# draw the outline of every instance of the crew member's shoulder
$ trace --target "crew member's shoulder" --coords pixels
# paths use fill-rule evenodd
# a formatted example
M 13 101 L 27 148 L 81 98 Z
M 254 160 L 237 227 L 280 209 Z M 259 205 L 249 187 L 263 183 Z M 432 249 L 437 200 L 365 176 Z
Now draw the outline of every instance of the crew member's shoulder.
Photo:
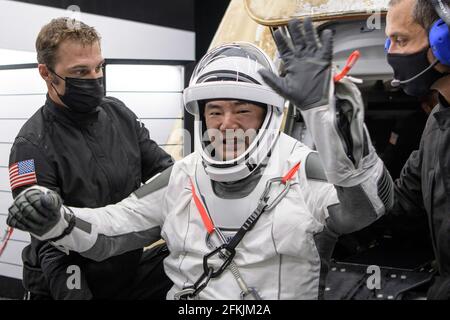
M 449 110 L 439 103 L 439 104 L 434 107 L 429 116 L 422 134 L 422 139 L 426 139 L 431 135 L 429 134 L 434 134 L 435 131 L 439 131 L 441 123 L 448 123 L 448 114 L 450 114 Z
M 279 149 L 280 147 L 280 151 L 288 152 L 291 156 L 292 157 L 298 157 L 301 159 L 300 160 L 305 158 L 307 157 L 309 153 L 314 152 L 311 149 L 300 141 L 284 133 L 281 133 L 279 138 L 278 145 Z
M 45 137 L 48 130 L 47 118 L 45 117 L 43 107 L 41 107 L 27 120 L 21 128 L 17 135 L 15 139 L 14 144 L 26 143 L 30 143 L 37 146 Z
M 318 152 L 311 152 L 307 155 L 304 166 L 306 177 L 309 180 L 316 180 L 326 182 L 327 180 L 326 174 L 319 156 Z
M 283 139 L 278 143 L 286 144 L 290 144 L 292 146 L 292 150 L 288 159 L 289 163 L 301 163 L 301 172 L 304 172 L 306 178 L 311 180 L 327 181 L 326 175 L 319 157 L 319 154 L 301 142 L 287 135 L 283 134 L 279 137 Z
M 101 107 L 106 111 L 110 113 L 114 113 L 129 118 L 136 119 L 137 117 L 132 110 L 131 110 L 126 106 L 124 102 L 114 97 L 108 96 L 103 99 L 103 100 L 100 106 Z
M 177 172 L 183 171 L 186 176 L 194 176 L 195 174 L 195 169 L 197 165 L 201 162 L 201 158 L 199 154 L 197 152 L 193 152 L 182 159 L 175 162 L 174 167 L 174 171 Z
M 192 178 L 194 177 L 196 165 L 199 158 L 196 152 L 194 152 L 182 159 L 177 161 L 170 167 L 146 181 L 145 185 L 134 192 L 134 195 L 138 198 L 143 198 L 165 187 L 168 187 L 171 193 L 178 194 L 182 188 L 188 187 Z

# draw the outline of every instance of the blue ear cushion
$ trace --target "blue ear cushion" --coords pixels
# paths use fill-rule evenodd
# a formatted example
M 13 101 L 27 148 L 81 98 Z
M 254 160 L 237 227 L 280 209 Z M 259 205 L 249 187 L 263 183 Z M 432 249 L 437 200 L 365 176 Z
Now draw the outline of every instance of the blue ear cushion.
M 391 43 L 391 42 L 390 38 L 387 38 L 385 42 L 385 44 L 384 48 L 386 53 L 388 53 Z
M 439 18 L 433 25 L 430 31 L 429 36 L 430 46 L 432 49 L 434 55 L 439 61 L 441 63 L 445 65 L 450 66 L 450 37 L 449 28 L 443 20 Z

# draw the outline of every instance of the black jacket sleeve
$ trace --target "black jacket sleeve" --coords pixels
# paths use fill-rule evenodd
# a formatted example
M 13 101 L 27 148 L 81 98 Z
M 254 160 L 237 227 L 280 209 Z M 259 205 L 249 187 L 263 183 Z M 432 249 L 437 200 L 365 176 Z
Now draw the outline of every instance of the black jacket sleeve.
M 41 269 L 48 284 L 42 284 L 43 287 L 48 287 L 52 298 L 60 300 L 65 299 L 91 299 L 92 295 L 87 285 L 87 282 L 83 273 L 80 274 L 81 290 L 72 290 L 67 287 L 67 281 L 68 277 L 67 268 L 71 265 L 77 264 L 77 257 L 72 255 L 67 255 L 48 243 L 40 241 L 32 237 L 32 246 L 38 250 L 37 254 Z M 38 145 L 20 136 L 16 138 L 10 154 L 9 163 L 11 165 L 20 161 L 30 160 L 34 161 L 37 184 L 58 192 L 60 195 L 60 190 L 57 185 L 58 179 L 55 169 L 38 146 Z M 14 199 L 22 191 L 32 185 L 25 185 L 12 190 Z
M 421 173 L 422 162 L 421 149 L 420 149 L 413 152 L 406 163 L 401 172 L 399 179 L 396 180 L 395 185 L 395 201 L 394 206 L 390 212 L 392 214 L 396 216 L 405 215 L 413 216 L 417 217 L 423 214 L 425 211 L 422 198 Z
M 36 144 L 22 137 L 17 137 L 10 152 L 9 164 L 10 166 L 18 162 L 28 160 L 33 160 L 35 168 L 37 184 L 43 186 L 60 193 L 60 191 L 57 185 L 57 177 L 54 169 L 51 165 L 46 157 Z M 23 190 L 32 185 L 33 184 L 29 184 L 12 189 L 12 193 L 14 198 Z
M 156 142 L 151 139 L 150 138 L 149 132 L 142 122 L 136 120 L 136 130 L 138 137 L 141 155 L 142 177 L 142 181 L 145 182 L 146 181 L 156 174 L 163 171 L 167 168 L 173 165 L 174 162 L 171 156 L 158 146 Z

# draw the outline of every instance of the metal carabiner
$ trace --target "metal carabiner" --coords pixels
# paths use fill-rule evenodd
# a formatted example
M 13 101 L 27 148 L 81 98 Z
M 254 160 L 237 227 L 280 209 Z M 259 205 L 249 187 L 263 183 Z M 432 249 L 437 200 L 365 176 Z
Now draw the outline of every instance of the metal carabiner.
M 267 207 L 264 209 L 267 211 L 271 210 L 274 207 L 283 199 L 288 192 L 290 188 L 291 184 L 291 181 L 289 180 L 284 184 L 284 188 L 283 189 L 276 197 L 273 201 L 269 203 L 268 201 L 270 197 L 268 195 L 270 191 L 273 184 L 278 182 L 282 185 L 283 178 L 279 177 L 277 178 L 273 178 L 267 181 L 266 184 L 265 190 L 260 199 L 260 202 L 264 200 L 267 204 Z
M 258 293 L 255 287 L 249 287 L 247 292 L 242 291 L 240 295 L 240 299 L 243 300 L 248 300 L 247 297 L 251 296 L 255 299 L 253 300 L 262 300 L 261 296 Z
M 187 300 L 188 297 L 193 295 L 196 290 L 194 287 L 187 287 L 189 288 L 182 289 L 182 290 L 175 293 L 174 296 L 174 300 Z
M 237 252 L 233 249 L 227 247 L 227 244 L 222 245 L 203 257 L 203 263 L 204 275 L 208 272 L 212 271 L 211 276 L 213 278 L 215 278 L 221 275 L 225 269 L 226 269 L 233 259 L 236 253 Z M 208 259 L 217 254 L 218 254 L 220 258 L 220 254 L 223 254 L 225 258 L 224 262 L 222 264 L 217 271 L 214 271 L 214 269 L 208 265 Z M 222 250 L 226 250 L 226 253 L 222 252 Z
M 213 268 L 210 268 L 207 273 L 204 272 L 193 285 L 185 288 L 180 291 L 176 292 L 174 295 L 174 300 L 187 300 L 188 298 L 192 298 L 198 295 L 198 293 L 204 289 L 206 287 L 210 280 L 213 272 Z M 203 281 L 204 281 L 201 285 L 199 284 Z
M 215 245 L 214 246 L 212 239 L 212 234 L 214 233 L 207 233 L 206 236 L 205 241 L 208 248 L 209 249 L 212 251 L 216 250 L 219 247 Z M 214 227 L 214 231 L 217 235 L 222 244 L 223 245 L 227 243 L 227 242 L 224 236 L 220 230 L 221 229 L 215 228 Z M 219 254 L 220 259 L 226 260 L 227 259 L 226 255 L 221 252 Z

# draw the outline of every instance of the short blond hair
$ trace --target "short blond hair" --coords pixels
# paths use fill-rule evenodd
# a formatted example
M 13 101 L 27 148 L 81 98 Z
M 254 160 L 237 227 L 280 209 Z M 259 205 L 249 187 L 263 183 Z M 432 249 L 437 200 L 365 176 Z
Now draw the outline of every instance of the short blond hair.
M 57 56 L 57 51 L 61 43 L 66 40 L 72 40 L 80 43 L 84 45 L 91 45 L 96 42 L 100 42 L 101 38 L 95 28 L 91 27 L 80 21 L 66 17 L 60 17 L 52 20 L 47 24 L 42 27 L 37 37 L 35 45 L 37 53 L 37 61 L 41 64 L 45 64 L 51 68 L 55 67 Z

